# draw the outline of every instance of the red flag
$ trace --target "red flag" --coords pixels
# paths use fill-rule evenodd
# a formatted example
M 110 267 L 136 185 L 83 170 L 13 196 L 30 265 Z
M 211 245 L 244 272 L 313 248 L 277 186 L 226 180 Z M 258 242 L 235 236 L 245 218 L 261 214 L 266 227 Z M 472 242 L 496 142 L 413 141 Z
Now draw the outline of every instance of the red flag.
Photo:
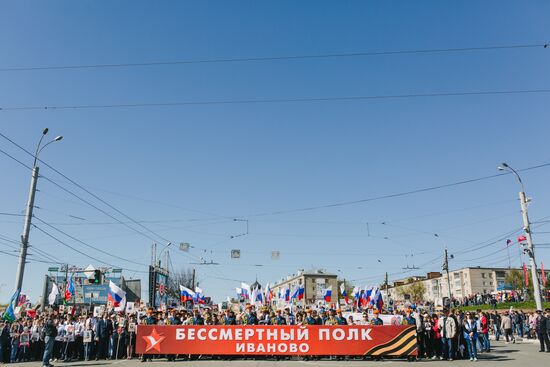
M 527 240 L 526 236 L 522 235 L 518 237 L 517 240 L 518 242 L 522 242 Z
M 27 316 L 32 317 L 30 318 L 35 319 L 37 314 L 37 311 L 33 309 L 30 309 L 26 310 L 26 312 Z
M 527 268 L 526 264 L 524 262 L 523 267 L 525 283 L 526 287 L 528 287 L 529 283 Z
M 546 287 L 546 277 L 544 269 L 544 265 L 541 261 L 542 280 L 543 286 Z

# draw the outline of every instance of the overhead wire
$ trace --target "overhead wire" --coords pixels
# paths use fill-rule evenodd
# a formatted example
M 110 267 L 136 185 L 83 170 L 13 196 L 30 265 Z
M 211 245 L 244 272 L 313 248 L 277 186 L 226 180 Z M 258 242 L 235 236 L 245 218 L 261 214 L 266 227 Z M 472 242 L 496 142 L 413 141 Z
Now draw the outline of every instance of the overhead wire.
M 302 54 L 288 55 L 281 55 L 258 57 L 224 58 L 172 60 L 141 62 L 111 63 L 93 64 L 58 65 L 42 66 L 28 66 L 6 67 L 0 68 L 0 72 L 23 71 L 57 70 L 82 69 L 119 68 L 137 67 L 203 64 L 236 63 L 292 60 L 315 59 L 338 58 L 368 57 L 390 55 L 424 54 L 437 53 L 449 53 L 500 50 L 536 48 L 548 48 L 548 43 L 535 43 L 532 44 L 498 45 L 473 47 L 418 49 L 377 51 L 359 52 L 335 53 Z
M 52 229 L 79 243 L 105 255 L 116 258 L 123 261 L 137 265 L 143 266 L 147 267 L 149 264 L 140 263 L 114 254 L 110 252 L 108 252 L 90 244 L 79 239 L 56 227 L 50 224 L 38 217 L 34 216 L 35 219 Z
M 137 270 L 135 269 L 130 269 L 116 265 L 110 263 L 93 256 L 70 245 L 38 226 L 34 224 L 31 225 L 44 234 L 49 237 L 66 247 L 76 252 L 85 257 L 96 261 L 100 263 L 108 265 L 114 268 L 120 268 L 131 272 L 148 273 L 148 271 Z
M 161 239 L 166 242 L 172 242 L 138 222 L 134 219 L 101 198 L 89 190 L 44 161 L 37 157 L 37 160 L 71 183 L 108 207 L 153 235 L 157 237 L 157 239 Z M 44 176 L 42 177 L 56 186 L 67 192 L 96 209 L 125 226 L 143 235 L 145 235 L 144 233 L 130 226 L 103 210 L 70 191 L 54 181 Z M 35 155 L 26 149 L 8 137 L 4 134 L 0 132 L 0 136 L 14 145 L 32 157 Z M 145 236 L 153 241 L 157 241 L 151 237 L 147 235 Z
M 264 216 L 276 215 L 299 212 L 311 211 L 321 209 L 339 207 L 375 201 L 384 199 L 400 197 L 425 192 L 431 191 L 467 184 L 491 179 L 511 174 L 508 172 L 503 172 L 485 176 L 453 182 L 445 184 L 431 186 L 397 193 L 377 196 L 356 200 L 346 201 L 314 206 L 292 209 L 258 213 L 247 215 L 242 217 L 246 218 Z M 550 166 L 550 162 L 546 163 L 515 170 L 521 172 L 533 170 Z
M 543 89 L 494 90 L 472 91 L 438 92 L 378 95 L 318 97 L 273 98 L 259 99 L 214 100 L 192 101 L 143 102 L 123 103 L 93 104 L 57 105 L 14 106 L 0 106 L 0 111 L 19 111 L 42 110 L 70 110 L 93 109 L 129 108 L 158 107 L 193 106 L 218 105 L 266 104 L 281 103 L 326 102 L 351 101 L 382 100 L 441 97 L 472 96 L 505 95 L 532 94 L 541 94 L 550 93 L 550 89 Z

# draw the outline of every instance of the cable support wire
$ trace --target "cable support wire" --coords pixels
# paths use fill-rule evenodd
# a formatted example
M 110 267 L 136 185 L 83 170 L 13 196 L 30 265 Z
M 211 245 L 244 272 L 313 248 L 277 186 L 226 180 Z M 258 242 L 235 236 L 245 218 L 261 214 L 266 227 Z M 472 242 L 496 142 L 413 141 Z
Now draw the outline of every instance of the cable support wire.
M 418 98 L 470 96 L 507 95 L 530 94 L 541 94 L 550 93 L 550 89 L 501 90 L 465 91 L 443 92 L 410 93 L 406 94 L 378 95 L 346 96 L 308 97 L 280 98 L 252 99 L 230 100 L 177 101 L 155 102 L 110 103 L 104 104 L 53 105 L 17 106 L 8 106 L 0 107 L 0 111 L 19 111 L 42 110 L 69 110 L 92 109 L 130 108 L 149 107 L 201 106 L 210 105 L 231 105 L 254 104 L 291 103 L 316 102 L 360 101 L 371 100 L 384 100 Z
M 137 62 L 93 64 L 63 65 L 37 66 L 30 66 L 8 67 L 0 68 L 0 72 L 20 71 L 61 70 L 112 68 L 122 68 L 152 66 L 186 65 L 195 64 L 208 64 L 231 63 L 277 61 L 292 60 L 338 58 L 369 57 L 375 56 L 394 55 L 426 54 L 437 53 L 449 53 L 481 51 L 536 48 L 548 48 L 548 43 L 532 44 L 499 45 L 472 47 L 420 49 L 397 50 L 361 52 L 337 53 L 302 54 L 288 55 L 282 55 L 258 57 L 224 58 L 177 60 L 156 61 L 144 62 Z

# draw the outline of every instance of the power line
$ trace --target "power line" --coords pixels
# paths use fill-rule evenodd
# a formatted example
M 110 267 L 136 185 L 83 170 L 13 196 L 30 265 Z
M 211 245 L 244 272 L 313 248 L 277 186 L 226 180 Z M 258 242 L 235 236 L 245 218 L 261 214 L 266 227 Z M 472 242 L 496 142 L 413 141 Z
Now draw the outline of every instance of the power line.
M 70 190 L 64 187 L 53 180 L 43 175 L 39 175 L 44 179 L 74 197 L 95 209 L 114 220 L 128 228 L 133 231 L 145 237 L 154 242 L 158 240 L 154 238 L 141 231 L 140 231 L 115 217 L 106 211 L 102 209 Z M 12 159 L 29 169 L 32 170 L 32 168 L 26 165 L 1 149 L 0 151 Z M 0 135 L 8 140 L 17 146 L 21 149 L 30 154 L 27 150 L 23 148 L 13 141 L 5 136 L 4 134 L 0 133 Z M 40 160 L 40 162 L 45 163 Z
M 540 44 L 497 45 L 492 46 L 452 48 L 401 50 L 341 53 L 305 54 L 272 56 L 260 57 L 232 58 L 218 58 L 208 59 L 160 61 L 99 64 L 62 65 L 42 66 L 33 66 L 11 67 L 0 68 L 0 72 L 19 71 L 62 70 L 75 69 L 123 68 L 128 67 L 161 66 L 199 64 L 232 63 L 295 60 L 335 58 L 372 57 L 372 56 L 395 55 L 420 54 L 441 53 L 449 53 L 483 51 L 515 49 L 542 48 L 548 48 L 548 43 Z
M 48 261 L 46 261 L 34 258 L 28 257 L 29 260 L 35 262 L 50 264 L 52 264 L 52 262 Z M 8 252 L 0 250 L 0 253 L 10 256 L 19 258 L 18 257 L 20 256 L 17 254 L 15 254 Z
M 68 181 L 82 190 L 94 198 L 118 213 L 124 217 L 145 230 L 158 238 L 159 238 L 166 242 L 172 242 L 162 236 L 126 214 L 100 197 L 89 190 L 58 170 L 41 159 L 37 158 L 38 161 L 46 166 L 64 178 Z M 0 133 L 0 136 L 7 140 L 20 149 L 32 157 L 35 155 L 33 154 L 2 133 Z M 134 228 L 129 226 L 123 222 L 109 214 L 107 215 L 122 224 L 135 231 L 138 231 Z M 61 186 L 55 183 L 50 179 L 45 178 L 49 181 L 55 184 L 56 186 L 61 187 Z M 143 233 L 139 231 L 137 232 L 143 234 Z M 105 213 L 104 211 L 101 212 Z M 150 238 L 149 236 L 146 237 Z
M 24 163 L 8 153 L 0 148 L 0 152 L 2 153 L 11 159 L 30 170 L 32 170 L 32 167 L 29 166 Z M 2 135 L 1 132 L 0 135 Z
M 464 180 L 446 184 L 438 185 L 412 190 L 397 193 L 378 196 L 363 199 L 348 201 L 334 203 L 322 205 L 291 209 L 259 213 L 246 216 L 246 218 L 264 216 L 276 215 L 299 212 L 311 211 L 321 209 L 345 206 L 380 200 L 384 199 L 400 197 L 425 192 L 431 191 L 477 182 L 511 174 L 507 172 L 505 173 L 501 173 Z M 550 166 L 550 162 L 549 162 L 517 170 L 518 172 L 522 172 Z
M 497 90 L 475 91 L 440 92 L 385 95 L 350 96 L 332 97 L 275 98 L 269 99 L 216 100 L 192 101 L 158 102 L 115 103 L 107 104 L 91 104 L 69 105 L 33 106 L 12 106 L 0 107 L 0 111 L 17 111 L 40 110 L 69 110 L 92 109 L 128 108 L 147 107 L 160 107 L 222 105 L 261 104 L 284 103 L 321 102 L 354 101 L 403 99 L 416 98 L 441 97 L 470 96 L 505 95 L 530 94 L 550 93 L 550 89 L 528 89 L 524 90 Z
M 88 254 L 70 245 L 56 237 L 51 234 L 43 229 L 39 227 L 34 224 L 32 224 L 32 226 L 49 237 L 68 248 L 88 258 L 99 262 L 100 263 L 108 265 L 114 268 L 120 268 L 131 272 L 148 273 L 148 271 L 144 271 L 132 269 L 129 269 L 108 263 L 102 260 Z M 109 254 L 107 255 L 111 256 L 113 255 Z
M 136 265 L 148 267 L 148 264 L 141 263 L 130 260 L 105 251 L 101 249 L 87 243 L 71 235 L 52 225 L 39 218 L 40 217 L 32 216 L 37 220 L 52 229 L 64 235 L 81 244 L 97 251 L 108 256 L 116 258 L 123 261 L 131 263 Z
M 137 229 L 123 222 L 109 213 L 69 190 L 46 176 L 41 175 L 41 177 L 49 182 L 83 202 L 104 214 L 133 231 L 142 235 L 154 242 L 159 238 L 169 242 L 171 241 L 165 239 L 161 236 L 150 230 L 142 224 L 133 219 L 95 195 L 88 190 L 53 167 L 40 159 L 36 159 L 40 162 L 69 181 L 109 207 L 118 212 L 133 222 L 146 229 L 157 236 L 157 239 L 156 239 Z M 0 132 L 0 136 L 7 140 L 14 145 L 32 157 L 34 157 L 33 154 Z M 0 149 L 0 151 L 17 162 L 31 170 L 32 168 Z

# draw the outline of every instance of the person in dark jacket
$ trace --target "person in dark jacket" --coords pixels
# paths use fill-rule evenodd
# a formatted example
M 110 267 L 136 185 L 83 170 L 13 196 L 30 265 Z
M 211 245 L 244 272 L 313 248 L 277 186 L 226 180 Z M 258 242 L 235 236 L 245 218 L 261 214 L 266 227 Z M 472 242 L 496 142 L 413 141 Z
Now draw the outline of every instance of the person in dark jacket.
M 544 352 L 546 346 L 546 352 L 550 352 L 550 341 L 548 336 L 547 323 L 547 319 L 541 310 L 537 310 L 537 317 L 535 326 L 535 330 L 540 343 L 540 348 L 539 352 Z
M 5 322 L 3 321 L 5 320 L 0 320 L 0 363 L 5 363 L 9 361 L 9 357 L 7 358 L 5 357 L 9 356 L 10 334 L 10 331 L 9 324 Z
M 113 332 L 113 325 L 107 316 L 106 312 L 101 319 L 97 321 L 95 335 L 98 347 L 96 356 L 96 360 L 103 359 L 107 358 L 110 338 Z
M 50 361 L 52 354 L 55 338 L 57 335 L 57 320 L 52 318 L 48 318 L 45 323 L 44 328 L 44 339 L 45 347 L 43 357 L 43 367 L 54 367 L 50 363 Z
M 195 325 L 203 325 L 205 324 L 204 319 L 200 313 L 200 311 L 199 309 L 195 309 L 194 311 L 194 315 L 192 320 L 192 324 Z

